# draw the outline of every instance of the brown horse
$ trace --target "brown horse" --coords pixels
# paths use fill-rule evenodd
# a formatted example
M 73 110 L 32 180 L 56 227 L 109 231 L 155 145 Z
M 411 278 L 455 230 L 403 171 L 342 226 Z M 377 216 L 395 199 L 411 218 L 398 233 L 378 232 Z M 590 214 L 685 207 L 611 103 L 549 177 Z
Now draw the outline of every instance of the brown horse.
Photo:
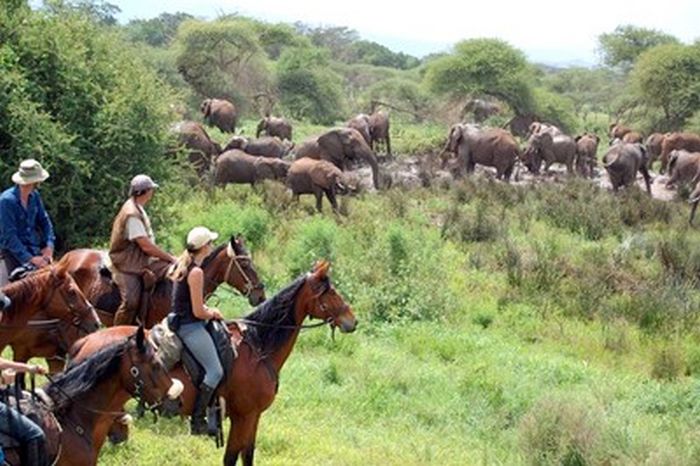
M 99 429 L 99 419 L 106 416 L 114 417 L 122 414 L 120 410 L 129 398 L 134 396 L 141 397 L 145 403 L 156 404 L 166 397 L 177 397 L 182 389 L 182 384 L 171 379 L 151 343 L 146 339 L 143 327 L 139 327 L 132 336 L 104 347 L 81 362 L 72 365 L 63 373 L 54 378 L 45 390 L 53 402 L 52 411 L 63 429 L 60 435 L 60 446 L 49 452 L 56 464 L 73 466 L 97 464 L 97 457 L 105 439 L 105 432 Z M 8 451 L 9 464 L 19 464 L 16 451 Z M 42 426 L 46 431 L 50 427 Z M 47 431 L 47 435 L 56 433 Z
M 319 262 L 311 272 L 297 279 L 271 299 L 261 305 L 244 319 L 247 328 L 238 347 L 238 356 L 229 371 L 229 378 L 216 394 L 226 399 L 227 414 L 231 422 L 224 460 L 226 466 L 235 465 L 240 454 L 244 465 L 253 465 L 256 434 L 260 416 L 273 402 L 277 392 L 279 373 L 294 347 L 300 330 L 307 316 L 321 319 L 345 333 L 354 331 L 357 322 L 350 307 L 334 289 L 327 274 L 330 264 L 326 262 Z M 114 339 L 118 339 L 135 332 L 135 327 L 113 327 L 97 334 L 88 336 L 80 340 L 71 351 L 76 360 L 86 357 Z M 184 382 L 185 390 L 182 397 L 184 414 L 191 414 L 196 393 L 195 388 L 182 368 L 178 366 L 169 373 Z M 237 326 L 234 322 L 228 327 L 237 334 Z
M 98 329 L 100 321 L 93 307 L 87 300 L 65 266 L 56 265 L 35 272 L 23 279 L 5 286 L 2 290 L 12 302 L 11 307 L 3 312 L 0 321 L 0 352 L 8 345 L 12 347 L 15 360 L 25 362 L 35 355 L 32 348 L 34 342 L 27 341 L 25 333 L 27 329 L 44 332 L 46 328 L 56 328 L 60 325 L 68 329 L 77 336 L 83 336 Z M 50 320 L 29 320 L 31 319 L 52 319 Z
M 205 295 L 211 295 L 221 283 L 227 283 L 245 296 L 252 305 L 256 305 L 265 300 L 264 285 L 259 279 L 249 254 L 242 239 L 232 237 L 229 242 L 218 246 L 202 264 L 205 276 Z M 120 303 L 119 291 L 103 265 L 103 253 L 96 250 L 81 249 L 68 252 L 57 264 L 64 268 L 74 277 L 75 281 L 91 303 L 100 311 L 100 317 L 105 325 L 112 325 L 113 317 Z M 25 361 L 32 357 L 46 357 L 51 373 L 62 370 L 64 363 L 64 357 L 73 343 L 83 336 L 74 328 L 60 323 L 50 328 L 30 327 L 18 331 L 14 339 L 18 344 L 12 346 L 16 354 L 25 359 L 14 359 Z M 172 284 L 171 280 L 164 280 L 155 287 L 145 321 L 147 329 L 160 321 L 169 313 Z

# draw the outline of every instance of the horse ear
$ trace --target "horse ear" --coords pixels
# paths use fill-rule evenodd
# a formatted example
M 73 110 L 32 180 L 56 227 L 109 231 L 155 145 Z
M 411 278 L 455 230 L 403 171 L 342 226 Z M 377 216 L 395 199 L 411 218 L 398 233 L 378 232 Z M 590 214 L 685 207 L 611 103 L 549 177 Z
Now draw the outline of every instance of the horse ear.
M 136 335 L 136 342 L 139 352 L 144 353 L 146 352 L 145 339 L 145 331 L 143 325 L 139 325 Z
M 325 260 L 320 260 L 315 265 L 313 273 L 316 279 L 323 279 L 327 277 L 328 271 L 330 267 L 330 263 Z

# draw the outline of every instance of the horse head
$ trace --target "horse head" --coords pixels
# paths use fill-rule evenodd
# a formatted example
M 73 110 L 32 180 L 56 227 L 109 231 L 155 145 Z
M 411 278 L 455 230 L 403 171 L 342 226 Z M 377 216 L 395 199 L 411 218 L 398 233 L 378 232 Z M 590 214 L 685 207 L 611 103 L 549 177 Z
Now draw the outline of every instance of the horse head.
M 321 319 L 329 322 L 334 327 L 339 327 L 342 333 L 349 333 L 354 331 L 357 324 L 357 320 L 353 313 L 351 308 L 340 295 L 332 284 L 328 273 L 330 268 L 330 263 L 327 261 L 318 261 L 308 275 L 306 282 L 309 287 L 311 292 L 305 305 L 306 311 L 311 317 Z
M 182 393 L 183 383 L 177 379 L 171 379 L 168 375 L 166 369 L 156 351 L 155 347 L 146 336 L 144 328 L 140 326 L 135 335 L 129 338 L 129 345 L 126 351 L 126 357 L 122 358 L 120 369 L 120 377 L 124 386 L 131 395 L 140 398 L 149 405 L 154 405 L 166 398 L 175 399 Z
M 203 266 L 206 272 L 208 265 L 216 263 L 217 276 L 221 277 L 217 281 L 224 282 L 228 284 L 239 291 L 242 295 L 246 297 L 251 305 L 256 306 L 266 300 L 264 285 L 259 278 L 251 257 L 245 246 L 242 236 L 238 235 L 231 237 L 229 242 L 225 248 L 219 247 L 212 254 L 212 258 L 205 259 Z
M 101 322 L 94 308 L 84 295 L 75 280 L 69 272 L 66 264 L 53 266 L 46 272 L 51 276 L 46 286 L 50 288 L 48 296 L 43 307 L 47 314 L 51 317 L 58 318 L 62 320 L 71 321 L 74 326 L 87 333 L 95 331 L 101 326 Z

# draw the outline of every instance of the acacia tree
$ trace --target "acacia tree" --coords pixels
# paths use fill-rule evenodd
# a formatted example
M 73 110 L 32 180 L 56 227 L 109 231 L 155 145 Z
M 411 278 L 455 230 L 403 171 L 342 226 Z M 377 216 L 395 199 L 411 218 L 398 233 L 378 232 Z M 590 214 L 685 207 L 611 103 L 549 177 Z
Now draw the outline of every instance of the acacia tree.
M 429 88 L 439 94 L 459 99 L 465 99 L 477 95 L 489 95 L 507 103 L 519 114 L 529 112 L 533 105 L 529 83 L 529 68 L 523 53 L 500 39 L 472 39 L 457 43 L 453 53 L 436 59 L 428 63 L 425 79 Z
M 226 98 L 240 105 L 251 98 L 261 89 L 266 89 L 268 81 L 264 56 L 253 24 L 247 20 L 224 19 L 212 22 L 192 21 L 185 22 L 180 26 L 176 39 L 177 54 L 176 61 L 178 69 L 187 83 L 191 85 L 200 96 Z
M 673 36 L 657 30 L 627 25 L 620 25 L 611 33 L 606 33 L 602 34 L 598 37 L 599 51 L 605 64 L 613 67 L 618 66 L 627 71 L 631 68 L 640 55 L 645 51 L 658 45 L 671 44 L 679 44 L 678 39 Z
M 659 108 L 663 111 L 666 129 L 679 129 L 693 113 L 700 109 L 700 47 L 675 44 L 669 44 L 655 47 L 641 54 L 631 74 L 633 89 L 645 105 Z

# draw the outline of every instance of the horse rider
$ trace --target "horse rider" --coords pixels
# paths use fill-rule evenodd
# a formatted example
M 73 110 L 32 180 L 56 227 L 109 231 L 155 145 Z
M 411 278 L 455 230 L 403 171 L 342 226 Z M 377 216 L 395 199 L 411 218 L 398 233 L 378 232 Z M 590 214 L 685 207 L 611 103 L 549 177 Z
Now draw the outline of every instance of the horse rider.
M 223 378 L 224 372 L 213 340 L 206 328 L 207 321 L 213 319 L 222 320 L 222 314 L 218 309 L 208 307 L 204 302 L 204 274 L 201 266 L 202 262 L 213 250 L 212 242 L 219 236 L 205 227 L 200 226 L 194 228 L 188 233 L 186 249 L 178 259 L 175 267 L 169 275 L 174 284 L 172 299 L 171 313 L 168 320 L 171 326 L 205 371 L 204 379 L 199 387 L 191 418 L 191 434 L 196 435 L 207 434 L 206 410 L 216 389 Z
M 53 259 L 55 237 L 52 222 L 44 207 L 41 197 L 37 189 L 38 185 L 49 177 L 49 173 L 35 159 L 28 159 L 20 163 L 19 170 L 11 176 L 15 186 L 4 191 L 0 196 L 0 286 L 7 284 L 10 272 L 21 265 L 30 268 L 41 268 L 51 263 Z
M 111 232 L 109 255 L 116 272 L 114 278 L 121 295 L 121 303 L 115 315 L 114 325 L 132 325 L 141 308 L 145 308 L 148 297 L 146 293 L 152 289 L 156 282 L 164 277 L 169 267 L 176 258 L 156 245 L 149 218 L 144 208 L 152 198 L 158 185 L 147 175 L 139 174 L 132 179 L 130 185 L 129 198 L 125 201 L 114 220 Z
M 17 440 L 21 445 L 21 464 L 31 466 L 44 466 L 49 464 L 46 449 L 46 443 L 44 431 L 30 419 L 0 400 L 0 432 Z M 0 384 L 5 385 L 5 376 L 11 370 L 18 373 L 46 374 L 46 370 L 40 366 L 16 362 L 0 357 Z M 3 310 L 10 306 L 10 299 L 0 290 L 0 319 Z

